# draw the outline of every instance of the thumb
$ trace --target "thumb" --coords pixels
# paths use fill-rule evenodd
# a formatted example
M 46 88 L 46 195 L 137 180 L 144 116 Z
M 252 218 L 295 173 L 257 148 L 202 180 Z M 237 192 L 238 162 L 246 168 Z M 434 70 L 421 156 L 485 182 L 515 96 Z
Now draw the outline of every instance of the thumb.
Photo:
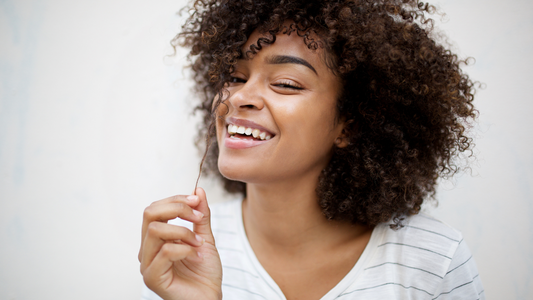
M 198 187 L 195 192 L 199 199 L 199 204 L 194 208 L 204 214 L 203 218 L 199 222 L 195 222 L 193 227 L 193 231 L 197 234 L 203 237 L 207 242 L 214 243 L 214 238 L 211 229 L 210 215 L 210 211 L 207 200 L 205 191 L 202 188 Z

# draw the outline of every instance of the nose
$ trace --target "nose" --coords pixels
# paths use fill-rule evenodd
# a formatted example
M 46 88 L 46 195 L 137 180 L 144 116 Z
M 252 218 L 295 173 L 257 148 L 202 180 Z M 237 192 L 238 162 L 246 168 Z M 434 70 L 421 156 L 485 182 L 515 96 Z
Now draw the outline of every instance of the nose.
M 240 85 L 233 87 L 230 93 L 229 102 L 235 109 L 240 110 L 261 110 L 265 106 L 263 95 L 263 89 L 258 81 L 259 80 L 249 80 L 244 83 Z

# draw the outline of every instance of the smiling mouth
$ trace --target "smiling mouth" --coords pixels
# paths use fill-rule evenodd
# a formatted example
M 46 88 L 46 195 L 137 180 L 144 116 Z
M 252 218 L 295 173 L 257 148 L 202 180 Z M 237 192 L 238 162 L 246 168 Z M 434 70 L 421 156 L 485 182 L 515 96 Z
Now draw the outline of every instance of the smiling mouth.
M 271 139 L 274 135 L 264 131 L 260 131 L 259 129 L 249 127 L 239 126 L 231 124 L 229 124 L 227 128 L 228 133 L 230 136 L 230 138 L 243 139 L 267 140 Z

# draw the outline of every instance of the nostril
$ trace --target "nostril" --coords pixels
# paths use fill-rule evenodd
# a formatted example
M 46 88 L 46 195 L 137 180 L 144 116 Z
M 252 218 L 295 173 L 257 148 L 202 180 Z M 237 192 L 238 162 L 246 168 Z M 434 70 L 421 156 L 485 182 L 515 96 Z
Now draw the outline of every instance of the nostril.
M 252 109 L 255 108 L 255 105 L 254 105 L 248 104 L 250 105 L 241 105 L 242 108 L 248 108 Z

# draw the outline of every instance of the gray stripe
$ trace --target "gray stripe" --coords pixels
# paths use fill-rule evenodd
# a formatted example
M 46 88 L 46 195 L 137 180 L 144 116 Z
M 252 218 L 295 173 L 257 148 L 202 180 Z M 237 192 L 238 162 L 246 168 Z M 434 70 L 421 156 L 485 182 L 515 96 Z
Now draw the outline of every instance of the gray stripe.
M 447 292 L 444 292 L 440 294 L 436 297 L 431 300 L 434 300 L 438 298 L 443 295 L 448 294 L 449 294 L 455 290 L 459 288 L 473 283 L 474 280 L 471 281 L 466 283 L 465 283 L 461 285 L 457 286 L 451 290 Z
M 408 227 L 424 231 L 432 233 L 446 238 L 452 241 L 459 242 L 459 240 L 454 239 L 440 233 L 433 231 L 421 228 L 415 226 L 405 225 L 405 227 Z
M 455 270 L 460 267 L 467 263 L 472 257 L 471 255 L 467 260 L 453 269 L 447 272 L 446 275 L 447 275 Z
M 259 278 L 259 276 L 257 276 L 257 275 L 245 270 L 239 268 L 227 266 L 223 266 L 223 268 L 231 269 L 234 270 L 243 272 L 248 274 L 256 278 Z
M 394 262 L 386 262 L 375 266 L 369 267 L 364 270 L 366 270 L 382 266 L 388 264 L 392 264 L 397 265 L 408 268 L 422 271 L 435 276 L 441 279 L 443 279 L 444 278 L 436 274 L 421 268 L 413 267 L 409 266 Z
M 387 245 L 397 245 L 409 247 L 418 249 L 434 253 L 435 254 L 439 255 L 443 257 L 447 258 L 451 260 L 452 258 L 442 254 L 429 249 L 424 248 L 416 246 L 400 243 L 387 242 L 387 243 L 382 244 L 377 247 L 379 247 Z
M 230 285 L 223 283 L 222 282 L 222 286 L 224 286 L 236 289 L 243 291 L 244 291 L 251 294 L 256 295 L 264 299 L 266 299 L 263 295 L 247 290 L 236 286 Z
M 424 292 L 425 293 L 431 296 L 433 295 L 427 291 L 416 287 L 410 286 L 405 286 L 399 283 L 388 282 L 390 283 L 386 283 L 379 285 L 371 287 L 354 290 L 340 295 L 338 296 L 341 297 L 347 295 L 351 293 L 367 290 L 382 287 L 388 285 L 395 285 L 400 286 L 406 289 L 413 289 Z

